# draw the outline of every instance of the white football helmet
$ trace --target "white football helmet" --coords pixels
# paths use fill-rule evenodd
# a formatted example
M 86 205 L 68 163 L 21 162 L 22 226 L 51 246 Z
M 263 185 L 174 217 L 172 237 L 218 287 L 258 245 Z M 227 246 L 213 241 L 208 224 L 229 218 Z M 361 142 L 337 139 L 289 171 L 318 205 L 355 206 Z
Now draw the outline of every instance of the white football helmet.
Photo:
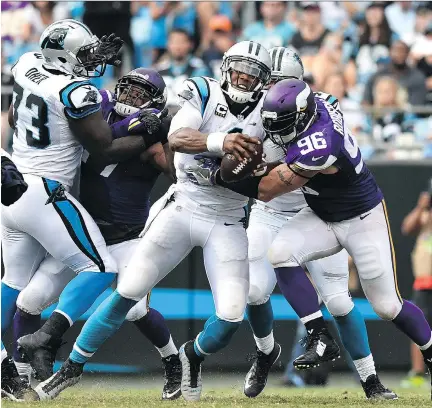
M 292 48 L 286 47 L 275 47 L 268 50 L 272 61 L 271 82 L 275 83 L 281 80 L 293 78 L 303 80 L 304 70 L 303 64 L 299 56 Z
M 221 67 L 222 75 L 220 83 L 223 90 L 233 102 L 242 104 L 256 100 L 259 93 L 269 81 L 271 72 L 271 59 L 269 53 L 261 44 L 251 41 L 242 41 L 234 45 L 224 54 Z M 246 74 L 255 78 L 249 89 L 243 86 L 233 83 L 231 76 L 233 71 Z
M 89 28 L 84 24 L 78 21 L 71 19 L 64 19 L 51 24 L 45 29 L 40 38 L 39 44 L 41 49 L 42 54 L 46 62 L 61 70 L 78 76 L 87 77 L 93 77 L 102 76 L 105 71 L 106 65 L 104 56 L 95 54 L 95 52 L 100 42 L 97 36 L 93 35 Z

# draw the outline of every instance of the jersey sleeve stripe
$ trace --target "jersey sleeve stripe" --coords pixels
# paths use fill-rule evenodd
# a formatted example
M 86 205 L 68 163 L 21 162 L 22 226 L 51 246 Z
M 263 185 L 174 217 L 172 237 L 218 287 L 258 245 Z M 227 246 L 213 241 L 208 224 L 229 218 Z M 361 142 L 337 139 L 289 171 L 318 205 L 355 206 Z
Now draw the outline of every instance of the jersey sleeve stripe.
M 95 104 L 93 105 L 89 105 L 89 106 L 78 109 L 76 109 L 65 107 L 64 111 L 66 116 L 71 118 L 74 119 L 81 119 L 90 115 L 96 112 L 101 109 L 101 104 Z
M 307 170 L 317 170 L 315 171 L 323 170 L 329 167 L 334 163 L 335 163 L 337 159 L 338 158 L 332 155 L 329 155 L 324 163 L 320 164 L 316 163 L 318 164 L 315 166 L 309 165 L 299 162 L 295 162 L 295 165 L 299 167 L 300 168 Z
M 201 115 L 204 116 L 204 113 L 208 103 L 210 95 L 210 88 L 208 83 L 206 79 L 202 77 L 194 77 L 196 78 L 191 78 L 190 81 L 195 85 L 198 90 L 199 95 L 201 99 L 202 104 L 201 109 Z
M 86 81 L 85 82 L 79 81 L 81 82 L 74 82 L 68 85 L 59 91 L 60 99 L 61 101 L 66 107 L 71 108 L 75 108 L 75 107 L 72 102 L 70 97 L 70 93 L 75 89 L 83 85 L 91 85 L 90 82 Z

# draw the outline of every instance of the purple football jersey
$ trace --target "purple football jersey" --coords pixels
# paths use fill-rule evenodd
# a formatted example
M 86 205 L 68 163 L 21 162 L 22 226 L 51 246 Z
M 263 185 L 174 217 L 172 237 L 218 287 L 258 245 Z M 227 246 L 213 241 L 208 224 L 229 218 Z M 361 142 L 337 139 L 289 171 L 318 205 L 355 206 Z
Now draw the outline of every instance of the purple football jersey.
M 81 202 L 95 220 L 113 224 L 136 225 L 139 234 L 147 219 L 150 206 L 150 193 L 160 173 L 152 164 L 142 162 L 138 157 L 119 163 L 106 166 L 102 165 L 90 155 L 85 155 L 81 167 L 80 198 Z M 123 119 L 114 110 L 115 103 L 110 92 L 101 90 L 102 100 L 102 112 L 105 120 L 110 124 Z
M 308 204 L 315 213 L 324 221 L 335 222 L 350 219 L 362 214 L 375 207 L 383 198 L 382 193 L 370 171 L 364 163 L 356 140 L 344 123 L 343 115 L 335 106 L 319 97 L 315 97 L 317 105 L 317 118 L 309 129 L 287 146 L 287 155 L 285 160 L 288 165 L 295 164 L 300 167 L 309 170 L 323 170 L 331 166 L 338 167 L 338 172 L 334 174 L 324 174 L 320 173 L 311 178 L 302 189 Z

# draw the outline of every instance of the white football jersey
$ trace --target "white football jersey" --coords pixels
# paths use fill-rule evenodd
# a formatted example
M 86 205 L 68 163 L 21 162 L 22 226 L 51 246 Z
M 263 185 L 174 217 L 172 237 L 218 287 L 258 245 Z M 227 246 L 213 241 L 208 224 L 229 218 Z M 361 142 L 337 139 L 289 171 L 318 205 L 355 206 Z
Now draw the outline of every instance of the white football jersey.
M 15 128 L 13 140 L 13 160 L 17 167 L 22 173 L 34 175 L 57 181 L 68 187 L 72 186 L 75 175 L 80 163 L 83 149 L 70 130 L 67 118 L 80 119 L 95 112 L 100 109 L 101 97 L 97 89 L 86 79 L 62 72 L 47 64 L 40 53 L 25 53 L 12 68 L 12 73 L 14 77 L 13 100 L 13 113 Z
M 183 88 L 179 95 L 181 108 L 173 119 L 169 133 L 170 134 L 183 127 L 190 127 L 205 133 L 221 132 L 234 133 L 241 133 L 264 140 L 265 132 L 263 128 L 260 113 L 263 101 L 264 95 L 255 103 L 245 104 L 242 113 L 236 116 L 230 112 L 225 96 L 218 81 L 207 77 L 194 77 L 184 82 Z M 243 207 L 248 203 L 248 198 L 244 196 L 220 186 L 199 186 L 191 182 L 184 171 L 185 167 L 194 162 L 194 154 L 176 153 L 174 157 L 177 179 L 176 191 L 180 191 L 196 202 L 217 209 L 229 210 Z

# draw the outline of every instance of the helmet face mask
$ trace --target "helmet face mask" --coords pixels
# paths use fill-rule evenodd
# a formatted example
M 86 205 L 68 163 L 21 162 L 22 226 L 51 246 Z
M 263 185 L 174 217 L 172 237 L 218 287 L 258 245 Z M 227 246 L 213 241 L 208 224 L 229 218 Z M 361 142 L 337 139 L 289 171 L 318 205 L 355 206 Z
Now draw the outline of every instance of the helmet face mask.
M 76 58 L 78 63 L 74 68 L 74 73 L 81 76 L 88 77 L 99 77 L 104 75 L 106 67 L 105 57 L 96 53 L 100 42 L 98 40 L 82 47 L 79 50 L 76 54 Z
M 233 102 L 241 104 L 251 102 L 256 100 L 259 94 L 270 78 L 271 66 L 271 62 L 270 57 L 266 49 L 259 44 L 251 41 L 242 41 L 231 47 L 224 55 L 221 69 L 222 73 L 221 84 L 222 89 Z
M 151 69 L 137 68 L 119 79 L 115 89 L 115 98 L 116 100 L 115 109 L 118 114 L 122 116 L 127 116 L 146 108 L 153 108 L 161 110 L 165 107 L 167 96 L 167 91 L 165 83 L 160 75 L 155 71 Z

